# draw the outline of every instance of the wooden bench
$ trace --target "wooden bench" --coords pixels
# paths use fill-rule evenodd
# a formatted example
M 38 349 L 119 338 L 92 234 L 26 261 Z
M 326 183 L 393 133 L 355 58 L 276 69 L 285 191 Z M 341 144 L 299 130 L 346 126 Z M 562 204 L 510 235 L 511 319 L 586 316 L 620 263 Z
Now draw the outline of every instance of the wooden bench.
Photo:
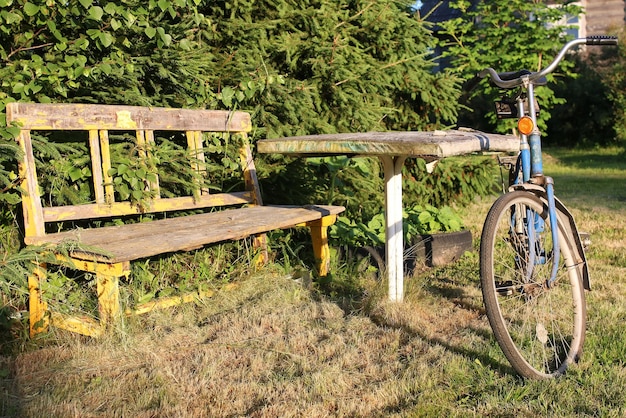
M 70 264 L 74 269 L 95 274 L 97 288 L 98 320 L 50 312 L 41 294 L 41 284 L 46 278 L 46 265 L 39 265 L 29 280 L 30 334 L 34 335 L 52 325 L 86 335 L 97 336 L 121 317 L 118 280 L 131 274 L 130 262 L 169 253 L 194 250 L 209 244 L 252 237 L 262 260 L 267 254 L 265 233 L 272 230 L 302 226 L 310 227 L 318 275 L 326 276 L 329 266 L 327 229 L 345 208 L 338 206 L 264 206 L 247 135 L 251 129 L 250 114 L 237 112 L 84 104 L 9 103 L 6 108 L 7 124 L 17 123 L 21 130 L 17 139 L 23 151 L 19 164 L 26 245 L 44 245 L 53 252 L 59 264 Z M 50 178 L 38 177 L 34 149 L 38 135 L 48 135 L 47 141 L 82 144 L 91 160 L 87 174 L 91 196 L 87 202 L 60 204 L 48 196 L 41 197 L 41 183 L 51 184 Z M 209 193 L 206 150 L 216 142 L 225 146 L 240 141 L 238 163 L 242 171 L 241 190 Z M 173 165 L 158 158 L 159 147 L 164 147 L 180 146 L 179 160 L 186 160 L 186 183 L 163 172 Z M 140 181 L 122 177 L 133 167 Z M 191 300 L 193 295 L 162 301 L 164 307 L 181 299 Z M 137 222 L 137 218 L 147 216 L 155 219 Z M 71 250 L 64 252 L 58 251 L 61 245 Z M 148 307 L 138 307 L 137 312 L 146 311 Z M 94 219 L 107 226 L 94 225 Z M 85 189 L 85 178 L 82 184 L 75 187 Z M 125 163 L 115 162 L 120 155 Z

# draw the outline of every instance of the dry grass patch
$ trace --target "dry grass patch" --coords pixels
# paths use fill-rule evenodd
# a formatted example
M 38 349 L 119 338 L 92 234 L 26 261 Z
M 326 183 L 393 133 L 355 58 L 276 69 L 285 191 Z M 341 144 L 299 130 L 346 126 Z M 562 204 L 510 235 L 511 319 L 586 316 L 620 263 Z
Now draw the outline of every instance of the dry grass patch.
M 379 302 L 372 316 L 346 313 L 337 304 L 320 297 L 290 278 L 254 277 L 241 283 L 236 292 L 226 292 L 200 305 L 155 313 L 130 325 L 131 331 L 105 341 L 92 341 L 64 333 L 56 333 L 57 345 L 18 355 L 11 364 L 13 408 L 24 416 L 88 417 L 93 416 L 186 416 L 201 417 L 250 416 L 254 417 L 303 416 L 311 417 L 392 415 L 419 402 L 419 398 L 447 378 L 441 366 L 452 354 L 446 350 L 467 323 L 478 320 L 476 315 L 448 306 L 449 325 L 442 330 L 432 303 L 422 306 L 409 292 L 409 302 L 403 305 Z

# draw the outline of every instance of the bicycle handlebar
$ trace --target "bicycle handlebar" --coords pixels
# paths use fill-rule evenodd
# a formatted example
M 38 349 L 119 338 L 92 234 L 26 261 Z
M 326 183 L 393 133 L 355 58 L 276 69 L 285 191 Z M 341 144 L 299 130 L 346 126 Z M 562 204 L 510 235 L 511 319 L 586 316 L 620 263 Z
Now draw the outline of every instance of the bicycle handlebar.
M 512 88 L 523 84 L 524 80 L 533 81 L 541 79 L 554 70 L 563 58 L 568 50 L 573 47 L 581 44 L 603 46 L 618 44 L 618 38 L 614 36 L 600 35 L 590 36 L 584 38 L 575 39 L 567 43 L 560 51 L 552 62 L 545 68 L 538 72 L 521 71 L 516 73 L 507 73 L 520 75 L 510 79 L 502 79 L 505 73 L 498 73 L 492 68 L 486 68 L 477 74 L 478 79 L 490 76 L 492 82 L 497 86 L 501 88 Z

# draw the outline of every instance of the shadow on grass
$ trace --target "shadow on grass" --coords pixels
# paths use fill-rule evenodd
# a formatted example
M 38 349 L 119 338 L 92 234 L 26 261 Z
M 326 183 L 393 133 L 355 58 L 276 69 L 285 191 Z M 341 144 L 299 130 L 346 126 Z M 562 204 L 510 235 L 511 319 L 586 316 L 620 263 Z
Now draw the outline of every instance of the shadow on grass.
M 364 315 L 370 318 L 377 326 L 402 331 L 401 341 L 407 342 L 411 339 L 418 338 L 432 346 L 440 346 L 451 352 L 462 356 L 473 362 L 477 361 L 481 364 L 505 375 L 518 376 L 514 369 L 508 363 L 504 364 L 484 352 L 464 347 L 461 345 L 452 343 L 446 339 L 427 335 L 418 324 L 412 325 L 391 320 L 373 312 L 369 312 L 368 306 L 369 302 L 366 293 L 357 280 L 350 280 L 337 282 L 327 277 L 318 289 L 320 293 L 342 308 L 347 315 Z M 448 280 L 443 284 L 441 277 L 423 288 L 434 297 L 448 300 L 458 307 L 468 311 L 479 312 L 481 316 L 485 314 L 484 307 L 473 302 L 471 297 L 467 296 L 463 287 L 448 285 L 454 281 Z M 492 345 L 497 344 L 494 336 L 489 332 L 476 327 L 467 327 L 466 330 Z
M 406 338 L 418 338 L 432 346 L 440 346 L 450 352 L 464 357 L 473 362 L 477 361 L 484 366 L 492 369 L 504 375 L 518 376 L 514 369 L 508 364 L 501 363 L 496 359 L 488 355 L 484 352 L 471 349 L 451 343 L 445 339 L 437 337 L 429 337 L 417 327 L 404 324 L 399 324 L 390 322 L 376 315 L 370 315 L 371 320 L 379 326 L 398 330 L 402 332 Z M 467 330 L 483 339 L 488 340 L 493 344 L 495 340 L 492 336 L 479 329 L 472 327 L 468 327 Z

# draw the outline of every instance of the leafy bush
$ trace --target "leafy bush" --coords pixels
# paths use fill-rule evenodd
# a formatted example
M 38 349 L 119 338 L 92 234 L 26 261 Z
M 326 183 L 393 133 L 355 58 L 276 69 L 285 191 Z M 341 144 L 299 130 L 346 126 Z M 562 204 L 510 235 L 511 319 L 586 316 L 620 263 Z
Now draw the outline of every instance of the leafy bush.
M 378 245 L 384 237 L 383 193 L 384 185 L 381 165 L 377 159 L 367 158 L 330 157 L 292 160 L 277 156 L 273 166 L 264 167 L 264 171 L 272 174 L 261 181 L 267 203 L 291 203 L 295 204 L 327 202 L 345 206 L 346 210 L 332 236 L 349 245 L 351 238 L 354 245 Z M 405 165 L 403 179 L 403 199 L 405 207 L 410 208 L 407 213 L 412 215 L 408 218 L 412 234 L 453 230 L 459 226 L 450 206 L 467 204 L 477 197 L 493 194 L 498 183 L 498 166 L 492 158 L 479 158 L 458 157 L 440 160 L 430 174 L 423 159 L 409 159 Z M 414 216 L 424 211 L 422 218 Z M 431 218 L 434 223 L 427 227 Z M 349 227 L 356 229 L 350 233 Z
M 459 215 L 451 208 L 447 206 L 439 208 L 429 205 L 425 206 L 416 206 L 403 211 L 403 224 L 404 242 L 412 242 L 415 237 L 440 232 L 451 232 L 463 230 L 463 222 Z M 344 216 L 339 217 L 335 225 L 331 226 L 330 235 L 340 244 L 359 247 L 366 246 L 383 246 L 385 242 L 385 219 L 383 214 L 379 213 L 366 222 L 356 222 Z
M 615 122 L 614 126 L 617 139 L 623 143 L 626 142 L 626 45 L 624 45 L 624 31 L 622 30 L 616 57 L 606 65 L 600 67 L 600 72 L 603 83 L 609 88 L 609 98 L 613 105 L 614 118 Z
M 405 172 L 405 201 L 409 204 L 416 204 L 420 205 L 429 204 L 437 207 L 455 204 L 462 205 L 472 202 L 476 197 L 488 195 L 494 193 L 498 180 L 497 176 L 498 170 L 497 164 L 493 158 L 450 157 L 438 162 L 430 174 L 424 160 L 418 159 L 409 160 L 406 164 Z

